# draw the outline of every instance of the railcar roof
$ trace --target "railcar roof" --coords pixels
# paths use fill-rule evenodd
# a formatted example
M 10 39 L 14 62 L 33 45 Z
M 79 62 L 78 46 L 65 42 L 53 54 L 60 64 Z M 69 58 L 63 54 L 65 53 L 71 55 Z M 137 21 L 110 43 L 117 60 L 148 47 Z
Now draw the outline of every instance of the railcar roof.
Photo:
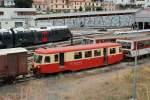
M 50 26 L 46 27 L 37 27 L 23 28 L 24 27 L 16 28 L 12 29 L 15 31 L 30 31 L 30 30 L 43 31 L 43 30 L 46 31 L 56 29 L 68 29 L 68 27 L 66 26 Z
M 50 54 L 57 53 L 70 52 L 75 51 L 86 50 L 90 49 L 105 48 L 118 46 L 122 46 L 120 44 L 114 43 L 97 43 L 99 44 L 95 44 L 81 45 L 70 46 L 64 47 L 50 48 L 46 49 L 42 48 L 35 50 L 35 53 L 40 54 Z
M 141 34 L 143 33 L 132 34 L 128 34 L 118 35 L 109 34 L 108 36 L 108 34 L 100 35 L 100 37 L 88 36 L 84 38 L 87 39 L 93 39 L 97 40 L 102 39 L 114 39 L 112 38 L 116 39 L 114 38 L 118 39 L 116 38 L 122 38 L 127 37 L 125 38 L 135 37 L 139 37 L 146 36 L 150 35 L 150 32 L 145 33 Z
M 148 36 L 135 37 L 126 39 L 117 39 L 119 40 L 123 40 L 136 41 L 141 41 L 146 40 L 150 40 L 150 35 L 146 35 Z
M 11 48 L 7 49 L 0 49 L 0 55 L 4 55 L 18 53 L 26 52 L 28 51 L 24 48 Z

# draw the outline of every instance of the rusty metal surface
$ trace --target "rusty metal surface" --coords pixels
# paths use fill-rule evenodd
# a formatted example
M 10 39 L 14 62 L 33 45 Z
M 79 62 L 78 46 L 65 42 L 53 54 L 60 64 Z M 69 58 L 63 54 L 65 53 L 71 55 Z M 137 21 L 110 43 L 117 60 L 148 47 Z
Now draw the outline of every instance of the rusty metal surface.
M 5 55 L 1 55 L 0 58 L 0 77 L 2 77 L 7 76 L 8 72 L 7 61 L 7 56 Z
M 14 48 L 16 49 L 1 49 L 0 51 L 2 51 L 0 54 L 0 77 L 4 77 L 13 76 L 15 77 L 19 75 L 27 74 L 27 50 L 23 49 L 18 48 L 20 49 Z M 14 51 L 11 51 L 12 50 Z

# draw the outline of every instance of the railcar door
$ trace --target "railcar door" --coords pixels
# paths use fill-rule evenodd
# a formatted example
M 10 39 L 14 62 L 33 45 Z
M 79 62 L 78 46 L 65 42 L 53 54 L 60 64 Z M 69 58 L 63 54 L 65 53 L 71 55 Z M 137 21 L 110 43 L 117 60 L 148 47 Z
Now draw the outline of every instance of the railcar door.
M 59 56 L 59 63 L 61 68 L 64 68 L 64 53 L 60 53 Z
M 42 44 L 44 42 L 48 42 L 48 32 L 47 31 L 43 31 L 42 34 Z
M 107 65 L 108 63 L 108 52 L 107 48 L 105 48 L 103 49 L 104 59 L 104 65 Z

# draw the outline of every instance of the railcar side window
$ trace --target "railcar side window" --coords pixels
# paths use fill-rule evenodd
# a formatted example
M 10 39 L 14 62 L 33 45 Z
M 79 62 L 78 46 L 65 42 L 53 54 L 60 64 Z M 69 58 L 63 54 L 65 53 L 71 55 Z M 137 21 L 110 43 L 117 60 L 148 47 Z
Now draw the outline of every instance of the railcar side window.
M 87 58 L 92 57 L 92 51 L 85 51 L 85 58 Z
M 74 59 L 81 59 L 82 57 L 82 52 L 75 52 L 74 55 Z
M 44 62 L 46 63 L 50 63 L 50 56 L 45 56 L 45 58 Z
M 120 46 L 119 48 L 119 52 L 122 52 L 122 48 Z
M 112 54 L 116 53 L 116 48 L 110 48 L 110 54 Z
M 101 50 L 94 50 L 94 55 L 95 57 L 100 56 L 101 56 Z
M 58 60 L 58 54 L 55 54 L 54 57 L 54 61 L 57 62 Z
M 121 44 L 123 49 L 131 49 L 131 43 L 130 42 L 118 41 L 117 42 L 117 43 Z
M 34 61 L 37 63 L 41 63 L 42 61 L 42 56 L 38 55 L 34 57 Z

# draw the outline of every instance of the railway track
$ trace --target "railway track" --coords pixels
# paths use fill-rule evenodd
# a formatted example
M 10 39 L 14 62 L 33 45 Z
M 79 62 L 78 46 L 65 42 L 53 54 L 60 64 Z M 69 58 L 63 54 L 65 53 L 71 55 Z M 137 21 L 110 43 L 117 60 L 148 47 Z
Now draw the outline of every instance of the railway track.
M 34 80 L 42 78 L 47 78 L 45 77 L 51 78 L 55 78 L 68 77 L 72 77 L 81 78 L 87 76 L 98 74 L 104 74 L 104 73 L 106 74 L 110 72 L 116 72 L 116 74 L 118 70 L 122 70 L 128 68 L 132 66 L 134 66 L 134 61 L 130 62 L 126 62 L 122 61 L 123 62 L 115 63 L 117 64 L 108 65 L 101 67 L 92 68 L 78 71 L 73 72 L 69 71 L 71 72 L 66 71 L 68 72 L 61 72 L 53 74 L 42 75 L 37 78 L 38 77 L 33 77 L 35 76 L 31 73 L 25 76 L 22 76 L 18 77 L 14 83 L 18 83 L 27 81 Z M 144 63 L 139 63 L 139 65 L 143 64 Z M 142 62 L 142 61 L 143 60 L 139 61 Z

